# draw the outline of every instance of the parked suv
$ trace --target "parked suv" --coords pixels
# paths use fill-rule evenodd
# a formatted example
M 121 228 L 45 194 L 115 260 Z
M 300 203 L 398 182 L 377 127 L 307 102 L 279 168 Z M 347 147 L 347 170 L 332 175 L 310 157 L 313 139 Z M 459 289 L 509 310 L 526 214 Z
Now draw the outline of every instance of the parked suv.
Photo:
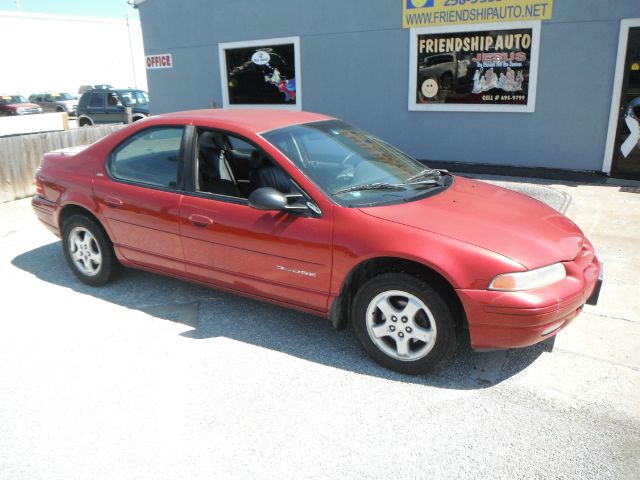
M 95 89 L 83 93 L 80 99 L 77 110 L 79 126 L 87 126 L 99 124 L 116 123 L 126 123 L 126 107 L 132 107 L 132 120 L 136 121 L 149 116 L 149 110 L 148 106 L 149 98 L 147 93 L 141 90 L 133 89 Z
M 0 95 L 0 116 L 19 115 L 35 114 L 43 112 L 42 108 L 38 105 L 31 103 L 22 95 Z
M 72 94 L 64 92 L 45 92 L 41 93 L 34 93 L 29 97 L 29 101 L 37 104 L 41 106 L 45 112 L 66 112 L 70 115 L 75 116 L 77 109 L 78 101 Z

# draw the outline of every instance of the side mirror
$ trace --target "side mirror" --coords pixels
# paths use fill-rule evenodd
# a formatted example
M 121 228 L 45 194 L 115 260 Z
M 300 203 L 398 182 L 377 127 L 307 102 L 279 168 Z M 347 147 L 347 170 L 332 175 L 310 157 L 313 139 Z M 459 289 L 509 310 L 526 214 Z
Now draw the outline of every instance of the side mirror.
M 263 187 L 255 190 L 249 195 L 248 202 L 249 206 L 254 209 L 272 211 L 283 211 L 303 213 L 308 211 L 308 207 L 304 205 L 289 205 L 289 198 L 300 198 L 302 195 L 296 194 L 286 195 L 276 189 L 269 187 Z
M 286 196 L 278 190 L 268 187 L 263 187 L 255 190 L 251 193 L 248 199 L 249 207 L 260 210 L 275 210 L 280 211 L 285 209 L 288 202 Z

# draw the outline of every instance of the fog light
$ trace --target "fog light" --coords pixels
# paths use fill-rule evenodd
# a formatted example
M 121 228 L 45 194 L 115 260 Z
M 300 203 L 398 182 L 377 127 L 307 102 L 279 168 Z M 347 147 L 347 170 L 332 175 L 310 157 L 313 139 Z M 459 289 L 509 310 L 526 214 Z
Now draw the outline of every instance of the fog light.
M 564 323 L 564 321 L 560 321 L 552 324 L 544 330 L 541 334 L 543 336 L 550 334 L 556 331 L 561 328 Z

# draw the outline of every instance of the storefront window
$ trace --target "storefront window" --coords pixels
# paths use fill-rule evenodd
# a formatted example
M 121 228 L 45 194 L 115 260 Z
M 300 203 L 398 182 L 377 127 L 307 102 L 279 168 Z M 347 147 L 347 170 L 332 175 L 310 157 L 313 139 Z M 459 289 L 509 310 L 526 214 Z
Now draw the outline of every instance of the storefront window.
M 279 108 L 301 110 L 299 46 L 299 37 L 219 44 L 223 97 L 224 107 L 252 107 Z
M 540 22 L 525 22 L 516 24 L 463 25 L 444 27 L 411 29 L 411 41 L 409 109 L 429 111 L 476 111 L 533 112 L 535 107 L 535 102 Z

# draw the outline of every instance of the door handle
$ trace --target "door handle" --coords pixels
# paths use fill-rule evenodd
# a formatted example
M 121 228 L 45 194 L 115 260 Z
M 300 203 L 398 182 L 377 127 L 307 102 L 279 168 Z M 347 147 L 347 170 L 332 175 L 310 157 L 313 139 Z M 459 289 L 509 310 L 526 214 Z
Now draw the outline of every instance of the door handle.
M 105 204 L 113 208 L 117 208 L 122 206 L 123 205 L 123 201 L 115 197 L 106 196 L 103 200 Z
M 188 217 L 188 218 L 190 222 L 199 227 L 206 227 L 212 224 L 213 224 L 213 220 L 209 217 L 197 214 L 193 214 Z

